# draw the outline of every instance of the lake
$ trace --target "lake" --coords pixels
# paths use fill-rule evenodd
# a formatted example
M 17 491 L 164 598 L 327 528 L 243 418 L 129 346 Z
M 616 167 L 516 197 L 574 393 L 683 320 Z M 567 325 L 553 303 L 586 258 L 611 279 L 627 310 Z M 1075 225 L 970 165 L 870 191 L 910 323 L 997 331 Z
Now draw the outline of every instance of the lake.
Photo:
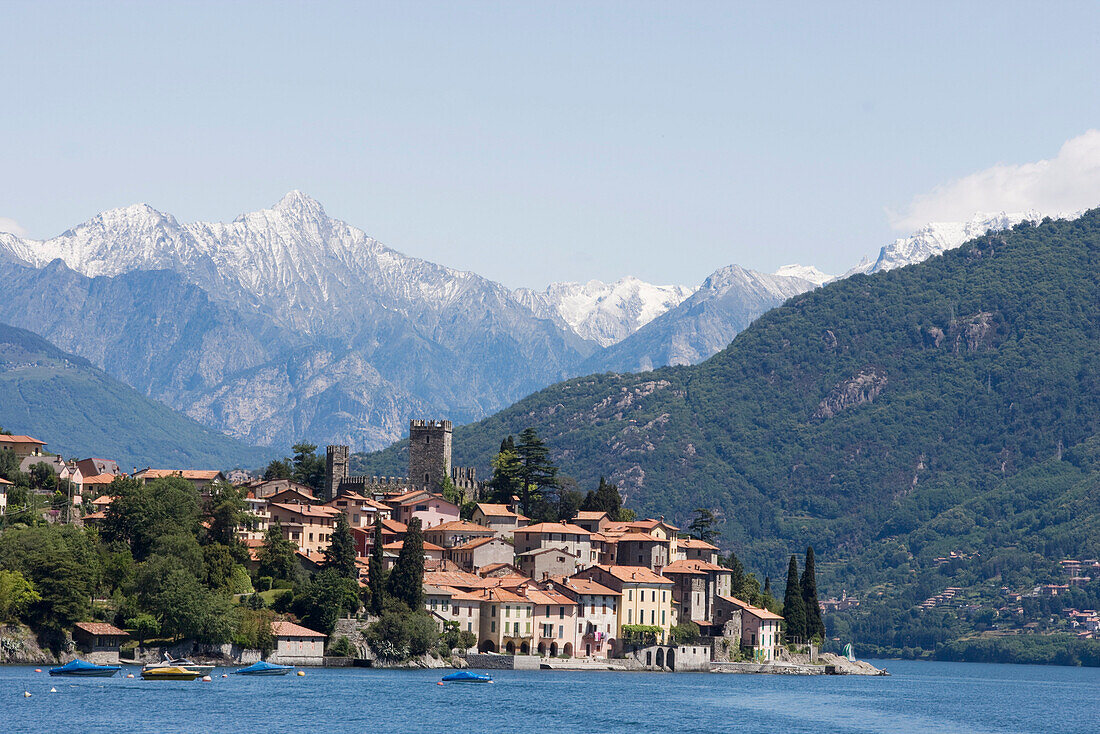
M 394 671 L 363 669 L 305 669 L 306 675 L 269 678 L 217 677 L 211 682 L 146 682 L 138 678 L 85 679 L 53 678 L 27 667 L 0 667 L 0 732 L 230 732 L 234 734 L 277 732 L 465 732 L 529 730 L 533 732 L 813 732 L 1097 732 L 1100 720 L 1095 700 L 1100 688 L 1100 669 L 981 664 L 872 661 L 894 674 L 889 677 L 755 675 L 526 671 L 494 671 L 494 685 L 435 685 L 445 671 Z

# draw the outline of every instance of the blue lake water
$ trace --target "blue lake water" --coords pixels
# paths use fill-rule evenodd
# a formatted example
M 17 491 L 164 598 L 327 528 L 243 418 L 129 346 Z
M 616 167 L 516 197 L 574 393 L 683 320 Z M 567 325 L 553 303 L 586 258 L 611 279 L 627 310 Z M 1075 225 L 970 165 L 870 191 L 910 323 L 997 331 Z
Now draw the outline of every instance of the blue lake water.
M 534 732 L 813 732 L 1100 732 L 1100 669 L 977 664 L 886 661 L 891 677 L 743 675 L 525 671 L 497 671 L 494 685 L 435 685 L 445 671 L 390 671 L 363 669 L 306 669 L 306 675 L 269 678 L 215 677 L 213 682 L 146 682 L 138 678 L 85 679 L 53 678 L 27 667 L 0 667 L 0 732 L 204 732 L 467 732 L 528 730 Z

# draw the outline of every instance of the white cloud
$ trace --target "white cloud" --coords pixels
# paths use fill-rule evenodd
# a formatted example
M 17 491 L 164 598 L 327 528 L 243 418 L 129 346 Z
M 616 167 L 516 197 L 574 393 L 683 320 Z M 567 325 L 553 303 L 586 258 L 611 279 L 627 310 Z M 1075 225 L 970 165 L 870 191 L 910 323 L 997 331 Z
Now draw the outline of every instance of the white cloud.
M 18 224 L 14 219 L 0 217 L 0 233 L 4 232 L 14 234 L 18 236 L 23 236 L 27 233 L 25 229 Z
M 931 222 L 967 221 L 977 212 L 1022 212 L 1034 209 L 1044 215 L 1068 214 L 1100 205 L 1100 130 L 1093 129 L 1065 142 L 1054 158 L 1016 165 L 1000 164 L 936 187 L 931 192 L 915 197 L 904 212 L 891 214 L 892 225 L 899 230 L 911 231 Z

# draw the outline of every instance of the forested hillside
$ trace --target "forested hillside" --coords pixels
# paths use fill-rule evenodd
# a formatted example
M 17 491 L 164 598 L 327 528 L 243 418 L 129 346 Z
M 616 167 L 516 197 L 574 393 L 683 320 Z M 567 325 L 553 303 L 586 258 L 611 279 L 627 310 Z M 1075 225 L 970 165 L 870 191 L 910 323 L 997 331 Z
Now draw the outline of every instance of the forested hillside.
M 684 523 L 698 506 L 714 508 L 723 518 L 724 541 L 776 575 L 787 552 L 812 543 L 828 566 L 864 553 L 871 542 L 894 538 L 904 545 L 920 529 L 936 528 L 946 537 L 963 538 L 965 527 L 945 520 L 1002 491 L 1019 472 L 1063 454 L 1100 430 L 1100 209 L 1073 221 L 1046 221 L 984 236 L 921 264 L 871 276 L 858 275 L 796 297 L 760 318 L 725 350 L 703 364 L 632 375 L 594 375 L 554 385 L 485 420 L 456 430 L 455 463 L 487 469 L 502 437 L 533 425 L 552 448 L 555 460 L 585 488 L 604 474 L 619 483 L 633 509 Z M 359 458 L 359 468 L 366 473 L 404 473 L 401 444 L 383 453 Z M 1041 529 L 1025 524 L 994 541 L 1008 544 L 1034 537 Z

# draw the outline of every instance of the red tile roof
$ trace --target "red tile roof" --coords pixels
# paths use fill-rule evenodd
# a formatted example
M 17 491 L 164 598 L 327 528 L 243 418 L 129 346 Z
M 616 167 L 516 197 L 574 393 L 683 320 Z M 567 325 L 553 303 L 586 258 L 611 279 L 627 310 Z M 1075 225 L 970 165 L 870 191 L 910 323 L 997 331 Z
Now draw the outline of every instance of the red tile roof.
M 472 550 L 481 546 L 492 542 L 498 540 L 495 536 L 493 537 L 488 537 L 475 539 L 467 542 L 459 546 L 456 546 L 450 550 Z
M 45 443 L 26 435 L 12 435 L 0 434 L 0 443 L 21 444 L 34 444 L 42 446 L 46 445 Z
M 554 523 L 545 522 L 516 529 L 514 532 L 518 534 L 543 533 L 566 533 L 587 536 L 591 536 L 590 532 L 576 525 L 558 522 Z
M 719 549 L 710 543 L 696 538 L 680 538 L 677 542 L 678 546 L 684 548 L 704 549 L 717 551 Z
M 735 605 L 761 619 L 783 620 L 783 617 L 768 610 L 755 607 L 740 599 L 730 596 L 719 597 Z
M 520 515 L 510 510 L 505 504 L 477 503 L 476 507 L 487 517 L 523 517 Z
M 324 638 L 328 636 L 321 633 L 291 622 L 285 621 L 274 621 L 272 624 L 272 632 L 277 637 L 307 637 Z
M 97 622 L 77 622 L 74 626 L 79 629 L 93 635 L 104 636 L 128 636 L 128 633 L 109 623 Z
M 490 533 L 495 532 L 490 528 L 467 521 L 459 520 L 457 521 L 451 521 L 426 529 L 425 532 L 446 531 L 455 531 L 485 533 Z
M 629 583 L 639 583 L 672 584 L 672 581 L 656 573 L 648 567 L 618 565 L 614 566 L 598 565 L 596 567 L 610 574 L 621 581 Z

